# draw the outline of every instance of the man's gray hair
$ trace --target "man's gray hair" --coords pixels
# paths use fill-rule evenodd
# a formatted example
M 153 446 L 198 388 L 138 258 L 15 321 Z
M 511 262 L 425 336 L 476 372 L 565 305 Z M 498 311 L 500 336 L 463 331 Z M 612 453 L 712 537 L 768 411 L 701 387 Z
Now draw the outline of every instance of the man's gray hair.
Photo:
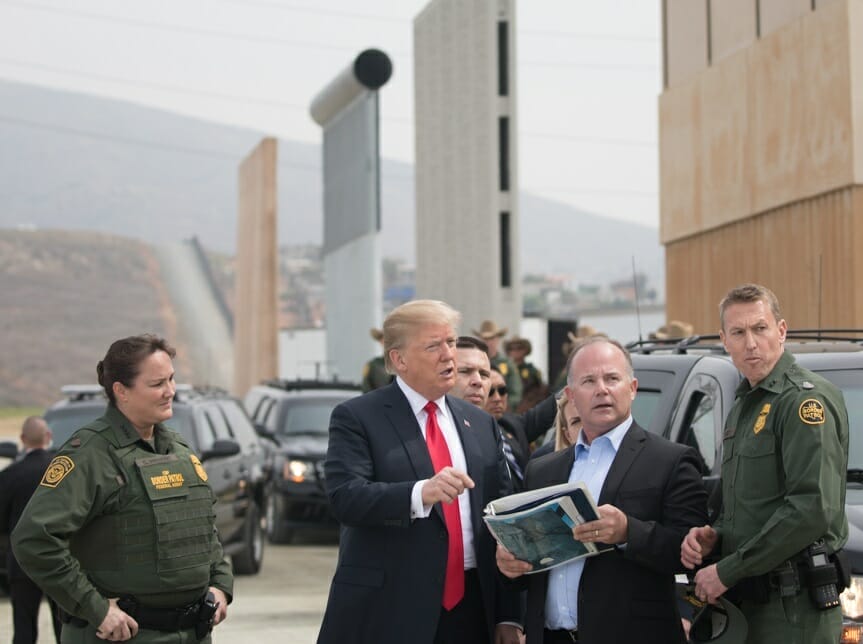
M 568 386 L 573 385 L 572 368 L 572 364 L 574 361 L 575 355 L 586 347 L 594 344 L 603 343 L 609 344 L 617 348 L 624 356 L 626 360 L 626 371 L 627 375 L 630 379 L 634 379 L 634 372 L 631 355 L 627 349 L 617 340 L 609 338 L 604 335 L 595 335 L 579 339 L 568 357 L 567 363 L 566 380 Z
M 719 304 L 719 308 L 721 329 L 724 331 L 724 316 L 726 311 L 731 305 L 743 303 L 751 303 L 761 301 L 768 305 L 777 322 L 782 320 L 778 299 L 774 293 L 766 287 L 761 285 L 749 283 L 740 285 L 733 288 L 726 294 Z

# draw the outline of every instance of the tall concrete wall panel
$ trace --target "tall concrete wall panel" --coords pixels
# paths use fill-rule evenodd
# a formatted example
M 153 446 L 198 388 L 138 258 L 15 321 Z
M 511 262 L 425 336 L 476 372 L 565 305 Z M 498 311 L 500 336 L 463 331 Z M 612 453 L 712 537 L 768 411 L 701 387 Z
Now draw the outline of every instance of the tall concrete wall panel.
M 852 43 L 848 4 L 838 3 L 807 15 L 714 65 L 688 83 L 668 89 L 660 96 L 660 172 L 661 196 L 660 231 L 662 242 L 675 240 L 781 206 L 786 203 L 836 189 L 855 181 L 855 147 L 863 149 L 855 140 L 853 122 L 862 122 L 859 108 L 852 109 Z
M 326 282 L 327 319 L 327 374 L 345 381 L 360 382 L 364 363 L 372 356 L 380 353 L 380 346 L 369 337 L 369 330 L 381 317 L 380 305 L 382 289 L 382 270 L 368 270 L 369 267 L 381 267 L 381 260 L 379 234 L 375 231 L 356 238 L 323 256 Z M 353 279 L 358 272 L 364 279 Z
M 715 333 L 718 329 L 718 302 L 728 289 L 743 282 L 756 281 L 769 285 L 776 293 L 783 307 L 783 314 L 793 328 L 859 328 L 863 319 L 863 291 L 858 287 L 863 281 L 863 263 L 859 249 L 863 243 L 863 187 L 853 186 L 801 201 L 682 240 L 666 244 L 667 278 L 666 316 L 670 319 L 685 319 L 693 323 L 697 333 Z
M 456 0 L 432 0 L 414 21 L 414 67 L 416 129 L 417 297 L 443 299 L 462 312 L 466 330 L 490 317 L 517 332 L 521 313 L 520 274 L 518 257 L 517 150 L 514 3 L 510 0 L 479 0 L 473 3 Z M 504 24 L 508 63 L 505 95 L 500 95 L 499 72 L 499 31 Z M 502 258 L 501 213 L 506 213 L 510 253 Z M 502 189 L 500 157 L 503 139 L 508 158 L 507 189 Z M 508 285 L 501 272 L 505 262 L 510 272 Z
M 234 372 L 233 393 L 242 397 L 251 386 L 261 381 L 278 375 L 277 287 L 276 181 L 277 141 L 273 138 L 266 138 L 242 161 L 239 172 L 239 213 L 237 231 L 237 261 L 234 342 Z
M 708 66 L 708 25 L 707 0 L 663 0 L 663 7 L 665 66 L 665 86 L 671 87 L 687 82 Z
M 722 0 L 709 3 L 710 47 L 710 55 L 711 63 L 715 63 L 747 47 L 754 42 L 757 37 L 757 9 L 756 0 Z
M 760 35 L 765 36 L 789 24 L 812 10 L 812 0 L 760 0 L 757 4 L 759 11 Z

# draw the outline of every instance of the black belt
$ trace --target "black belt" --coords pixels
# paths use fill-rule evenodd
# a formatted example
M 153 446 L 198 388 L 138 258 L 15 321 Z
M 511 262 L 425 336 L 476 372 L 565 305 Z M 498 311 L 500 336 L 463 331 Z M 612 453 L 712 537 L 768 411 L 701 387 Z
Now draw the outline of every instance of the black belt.
M 204 598 L 203 597 L 188 605 L 176 608 L 157 608 L 140 605 L 133 597 L 121 597 L 118 601 L 118 607 L 135 619 L 141 628 L 166 632 L 172 632 L 194 628 L 199 620 L 199 615 Z
M 567 630 L 569 629 L 555 629 L 555 630 L 544 628 L 543 644 L 568 644 L 579 642 L 577 629 Z

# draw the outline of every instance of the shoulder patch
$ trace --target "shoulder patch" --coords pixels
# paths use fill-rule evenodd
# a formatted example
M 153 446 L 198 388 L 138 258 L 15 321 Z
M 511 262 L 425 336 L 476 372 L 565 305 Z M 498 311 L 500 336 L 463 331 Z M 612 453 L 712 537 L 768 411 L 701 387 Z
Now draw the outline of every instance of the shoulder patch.
M 51 488 L 56 488 L 59 483 L 74 469 L 75 465 L 71 458 L 67 456 L 56 456 L 49 464 L 39 485 Z
M 201 462 L 197 456 L 193 454 L 190 454 L 190 459 L 198 476 L 201 480 L 205 482 L 208 480 L 208 476 Z
M 825 412 L 823 404 L 819 400 L 810 398 L 803 401 L 800 406 L 798 412 L 800 420 L 807 424 L 814 425 L 820 425 L 825 423 Z

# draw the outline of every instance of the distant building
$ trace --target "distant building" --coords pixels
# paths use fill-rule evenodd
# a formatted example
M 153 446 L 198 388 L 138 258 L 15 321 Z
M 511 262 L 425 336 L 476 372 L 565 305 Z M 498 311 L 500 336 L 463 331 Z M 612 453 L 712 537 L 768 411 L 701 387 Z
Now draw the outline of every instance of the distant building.
M 417 253 L 416 282 L 417 296 L 445 300 L 463 313 L 463 328 L 477 328 L 483 319 L 492 319 L 517 334 L 521 317 L 518 209 L 515 26 L 514 0 L 432 0 L 414 20 L 414 62 L 416 157 L 416 227 Z

